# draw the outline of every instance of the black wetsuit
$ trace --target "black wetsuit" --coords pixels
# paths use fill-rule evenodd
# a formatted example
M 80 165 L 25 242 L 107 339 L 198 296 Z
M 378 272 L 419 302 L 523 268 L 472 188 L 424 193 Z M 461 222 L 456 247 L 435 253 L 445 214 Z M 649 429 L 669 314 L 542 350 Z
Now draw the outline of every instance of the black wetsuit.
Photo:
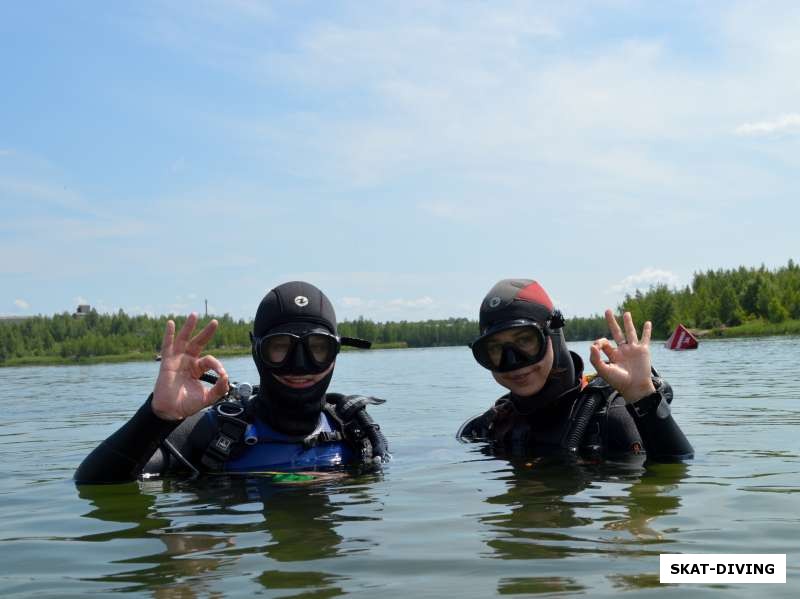
M 596 377 L 584 387 L 582 381 L 583 362 L 578 355 L 571 352 L 577 379 L 574 387 L 543 405 L 534 401 L 523 402 L 509 394 L 502 397 L 486 412 L 467 421 L 456 434 L 462 441 L 489 441 L 497 452 L 515 455 L 536 456 L 572 454 L 595 460 L 644 454 L 649 461 L 676 461 L 693 458 L 694 450 L 670 413 L 671 387 L 661 379 L 654 379 L 657 392 L 629 406 L 602 378 Z M 585 428 L 575 435 L 575 425 L 581 415 L 586 416 Z M 526 414 L 520 410 L 520 405 L 532 406 Z
M 104 441 L 84 459 L 74 475 L 78 484 L 117 483 L 155 476 L 178 474 L 194 474 L 226 471 L 225 462 L 241 458 L 246 452 L 256 451 L 243 442 L 244 429 L 237 423 L 204 410 L 182 421 L 167 421 L 156 416 L 151 407 L 152 395 L 129 421 Z M 283 444 L 284 450 L 291 442 L 296 446 L 297 468 L 328 468 L 341 465 L 358 464 L 374 468 L 390 457 L 385 437 L 364 409 L 366 404 L 383 401 L 359 396 L 343 396 L 339 394 L 327 394 L 325 408 L 320 414 L 320 430 L 315 435 L 278 440 L 274 445 Z M 244 404 L 245 412 L 238 422 L 253 423 L 258 417 L 251 401 Z M 224 451 L 217 450 L 217 441 L 225 445 L 227 439 L 235 439 Z

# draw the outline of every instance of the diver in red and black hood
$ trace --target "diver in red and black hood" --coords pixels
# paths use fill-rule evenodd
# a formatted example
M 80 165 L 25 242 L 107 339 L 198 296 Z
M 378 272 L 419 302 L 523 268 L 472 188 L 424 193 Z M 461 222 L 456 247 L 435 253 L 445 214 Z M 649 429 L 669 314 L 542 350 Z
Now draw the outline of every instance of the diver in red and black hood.
M 465 422 L 458 432 L 459 439 L 466 441 L 491 441 L 496 449 L 524 455 L 566 454 L 594 459 L 627 454 L 646 454 L 648 459 L 666 461 L 685 459 L 694 456 L 692 447 L 672 417 L 669 406 L 673 394 L 668 384 L 652 374 L 649 349 L 651 323 L 645 323 L 640 341 L 629 312 L 623 315 L 624 334 L 610 309 L 606 311 L 606 319 L 615 344 L 604 338 L 596 340 L 591 347 L 591 361 L 598 373 L 597 377 L 584 377 L 582 358 L 568 350 L 563 332 L 564 320 L 541 285 L 533 280 L 509 279 L 498 282 L 485 297 L 480 308 L 480 336 L 470 345 L 476 361 L 491 372 L 496 381 L 510 391 L 486 412 Z

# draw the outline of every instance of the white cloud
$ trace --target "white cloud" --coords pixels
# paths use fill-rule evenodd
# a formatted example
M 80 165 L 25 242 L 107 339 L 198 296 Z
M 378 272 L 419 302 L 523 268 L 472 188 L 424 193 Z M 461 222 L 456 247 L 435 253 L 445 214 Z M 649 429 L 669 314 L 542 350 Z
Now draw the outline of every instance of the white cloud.
M 464 213 L 460 208 L 457 203 L 444 201 L 432 201 L 430 202 L 423 202 L 418 204 L 418 208 L 423 212 L 433 216 L 450 220 L 459 220 L 464 217 Z
M 152 317 L 156 317 L 156 312 L 153 306 L 149 305 L 144 306 L 136 305 L 125 311 L 130 315 L 143 315 Z
M 191 292 L 184 295 L 177 295 L 173 301 L 164 307 L 168 313 L 178 315 L 187 315 L 192 312 L 196 312 L 202 316 L 205 312 L 205 304 L 206 298 L 202 298 L 196 293 Z M 209 314 L 215 314 L 216 307 L 210 302 L 208 308 Z
M 356 308 L 360 307 L 364 305 L 364 301 L 359 297 L 342 297 L 341 300 L 341 304 L 346 308 Z
M 117 312 L 119 308 L 115 308 L 111 306 L 104 300 L 100 299 L 91 307 L 101 314 L 112 314 Z
M 341 316 L 343 320 L 355 318 L 359 316 L 376 320 L 422 319 L 444 317 L 440 312 L 447 308 L 429 296 L 424 296 L 408 299 L 404 298 L 384 299 L 365 299 L 361 297 L 346 296 L 340 298 L 337 312 L 341 312 Z M 447 315 L 451 315 L 449 311 Z
M 320 109 L 288 110 L 279 117 L 259 113 L 209 114 L 202 119 L 261 155 L 292 172 L 301 166 L 310 177 L 344 187 L 372 187 L 420 177 L 434 181 L 452 173 L 468 187 L 461 196 L 485 197 L 477 182 L 498 191 L 493 203 L 504 209 L 530 205 L 553 194 L 597 197 L 598 190 L 622 197 L 621 190 L 661 189 L 677 202 L 692 202 L 697 195 L 713 198 L 760 191 L 763 183 L 739 171 L 740 157 L 711 151 L 716 166 L 730 168 L 738 177 L 709 177 L 709 165 L 670 154 L 667 148 L 725 142 L 732 126 L 758 110 L 787 105 L 796 95 L 796 16 L 754 15 L 734 2 L 723 11 L 698 11 L 716 34 L 698 48 L 685 49 L 669 36 L 627 33 L 582 45 L 579 37 L 585 10 L 572 5 L 541 7 L 524 3 L 449 5 L 410 2 L 377 13 L 344 3 L 333 13 L 311 18 L 302 28 L 289 30 L 280 48 L 263 48 L 199 27 L 183 27 L 177 13 L 160 14 L 158 21 L 174 19 L 183 36 L 181 43 L 194 60 L 211 61 L 222 70 L 267 87 L 288 88 L 313 98 L 358 92 L 352 111 L 342 110 L 333 119 Z M 473 221 L 487 211 L 438 200 L 419 204 L 417 208 L 436 217 L 456 221 Z M 230 12 L 249 19 L 252 4 L 234 4 Z M 261 22 L 281 23 L 281 8 Z M 685 52 L 700 53 L 687 65 Z M 615 10 L 628 3 L 610 2 Z M 774 36 L 768 28 L 780 25 Z M 757 23 L 755 32 L 745 25 Z
M 800 114 L 795 113 L 784 115 L 772 121 L 764 121 L 742 124 L 736 128 L 737 135 L 752 136 L 761 136 L 792 132 L 796 132 L 800 133 Z
M 616 293 L 633 291 L 638 288 L 645 288 L 660 283 L 666 284 L 670 286 L 675 286 L 679 283 L 680 279 L 677 275 L 667 270 L 658 269 L 651 267 L 647 267 L 638 273 L 627 276 L 618 283 L 611 286 L 607 291 Z
M 261 2 L 257 0 L 224 0 L 221 2 L 214 2 L 210 3 L 211 13 L 218 18 L 223 14 L 238 13 L 241 17 L 249 20 L 264 21 L 270 21 L 274 19 L 274 12 L 271 6 L 267 3 Z
M 388 306 L 394 308 L 426 308 L 432 306 L 434 303 L 434 299 L 428 296 L 408 300 L 400 298 L 391 300 L 388 302 Z
M 126 216 L 124 222 L 119 222 L 119 218 L 110 215 L 104 217 L 74 218 L 24 217 L 0 224 L 0 230 L 11 231 L 20 234 L 27 234 L 34 238 L 45 235 L 51 239 L 64 243 L 78 243 L 90 240 L 113 240 L 121 238 L 139 238 L 145 233 L 153 229 L 153 225 L 146 221 L 138 219 L 132 216 Z
M 651 263 L 688 273 L 685 246 L 668 256 L 661 240 L 673 221 L 715 221 L 714 231 L 751 226 L 749 215 L 738 209 L 766 197 L 790 197 L 799 154 L 781 144 L 730 144 L 736 124 L 740 135 L 764 135 L 793 130 L 800 80 L 793 75 L 800 60 L 797 10 L 725 4 L 697 10 L 692 19 L 708 36 L 672 36 L 670 19 L 659 30 L 603 27 L 591 9 L 519 2 L 461 4 L 410 2 L 365 11 L 357 2 L 285 18 L 283 5 L 233 0 L 222 10 L 217 2 L 201 0 L 191 14 L 168 2 L 142 8 L 152 18 L 153 38 L 185 52 L 178 57 L 216 67 L 206 73 L 238 85 L 245 79 L 254 101 L 226 109 L 213 96 L 180 103 L 181 118 L 169 114 L 181 92 L 165 89 L 151 99 L 162 103 L 165 121 L 201 123 L 203 132 L 241 157 L 244 171 L 214 175 L 189 148 L 158 155 L 161 170 L 187 168 L 191 177 L 174 177 L 166 197 L 129 198 L 139 191 L 120 193 L 116 202 L 101 202 L 102 178 L 82 186 L 69 163 L 32 174 L 13 168 L 0 172 L 0 196 L 37 210 L 0 224 L 0 254 L 20 258 L 0 266 L 0 273 L 35 273 L 63 278 L 75 271 L 86 277 L 77 289 L 97 298 L 88 283 L 109 269 L 94 258 L 102 254 L 114 269 L 154 279 L 143 298 L 125 298 L 133 304 L 158 302 L 159 310 L 174 297 L 175 273 L 186 273 L 176 288 L 186 288 L 190 275 L 225 271 L 229 290 L 218 302 L 240 300 L 251 318 L 256 299 L 273 283 L 301 277 L 328 288 L 348 315 L 422 315 L 425 293 L 437 292 L 431 316 L 466 307 L 473 316 L 480 297 L 498 276 L 498 264 L 516 272 L 526 272 L 520 258 L 510 264 L 506 247 L 523 246 L 522 223 L 533 223 L 542 236 L 569 236 L 570 246 L 586 238 L 585 229 L 605 230 L 622 215 L 647 215 L 642 227 L 659 229 L 633 269 Z M 321 211 L 307 211 L 313 229 L 355 221 L 388 240 L 413 236 L 410 243 L 363 244 L 364 251 L 344 253 L 333 247 L 306 261 L 269 250 L 288 244 L 294 221 L 305 205 L 323 206 Z M 175 252 L 166 259 L 159 240 L 194 238 L 198 222 L 171 215 L 212 214 L 216 230 L 235 232 L 237 243 L 200 243 L 194 252 Z M 581 267 L 603 278 L 595 288 L 603 289 L 624 275 L 593 263 Z M 637 14 L 639 4 L 619 0 L 598 3 L 608 18 L 627 5 Z M 320 275 L 281 277 L 276 270 L 322 270 Z M 613 287 L 651 282 L 639 272 Z M 332 267 L 389 272 L 331 273 Z M 740 146 L 766 154 L 750 162 Z M 719 204 L 737 205 L 734 223 Z M 375 202 L 355 220 L 347 211 Z M 360 185 L 376 186 L 368 194 L 347 193 Z M 424 227 L 403 222 L 425 216 Z M 769 247 L 750 254 L 764 260 Z M 43 211 L 55 205 L 72 211 Z M 428 272 L 454 268 L 452 275 Z
M 25 180 L 2 176 L 0 180 L 0 190 L 5 195 L 13 199 L 19 199 L 29 202 L 39 202 L 57 206 L 80 213 L 95 214 L 95 209 L 82 195 L 62 185 L 48 182 Z
M 428 296 L 411 299 L 399 298 L 388 300 L 381 300 L 373 299 L 365 300 L 359 297 L 345 297 L 341 298 L 341 305 L 345 308 L 367 308 L 380 311 L 404 309 L 407 308 L 427 308 L 432 306 L 436 303 L 434 299 Z
M 22 299 L 15 299 L 14 302 L 15 306 L 23 310 L 28 310 L 30 307 L 30 305 L 26 300 Z

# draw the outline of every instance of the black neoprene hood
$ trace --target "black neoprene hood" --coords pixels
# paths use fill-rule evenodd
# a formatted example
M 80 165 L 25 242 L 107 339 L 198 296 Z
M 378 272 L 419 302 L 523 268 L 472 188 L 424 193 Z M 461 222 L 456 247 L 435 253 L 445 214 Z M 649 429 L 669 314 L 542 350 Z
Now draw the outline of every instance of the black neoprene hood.
M 546 322 L 555 313 L 552 301 L 540 284 L 535 281 L 527 279 L 506 279 L 498 282 L 486 295 L 480 307 L 479 321 L 481 336 L 490 331 L 495 332 L 504 329 L 503 323 L 524 319 L 540 323 Z
M 279 285 L 273 289 L 262 299 L 255 316 L 253 333 L 257 337 L 261 337 L 273 331 L 277 327 L 289 323 L 306 323 L 320 325 L 332 334 L 337 335 L 336 316 L 331 302 L 323 292 L 312 284 L 300 281 L 294 281 Z
M 310 283 L 295 281 L 279 285 L 266 294 L 260 303 L 255 316 L 253 334 L 256 339 L 275 332 L 290 332 L 300 335 L 322 328 L 333 335 L 337 334 L 336 317 L 332 304 L 322 291 Z M 333 375 L 332 367 L 326 376 L 312 386 L 298 389 L 284 385 L 275 376 L 281 369 L 271 368 L 259 358 L 257 343 L 254 339 L 252 353 L 260 379 L 259 393 L 255 402 L 255 407 L 265 420 L 279 431 L 292 435 L 305 435 L 314 430 L 318 424 L 325 400 L 325 395 Z M 298 374 L 309 374 L 305 366 L 295 371 L 296 360 L 292 358 L 289 370 Z M 294 352 L 304 352 L 302 346 L 298 345 Z

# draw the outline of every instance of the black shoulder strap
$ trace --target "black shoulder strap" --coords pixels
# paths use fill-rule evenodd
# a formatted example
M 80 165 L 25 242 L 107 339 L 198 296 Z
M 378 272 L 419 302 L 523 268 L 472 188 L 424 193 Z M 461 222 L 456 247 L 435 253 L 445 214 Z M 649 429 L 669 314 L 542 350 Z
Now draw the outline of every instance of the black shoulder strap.
M 241 402 L 237 400 L 226 400 L 215 404 L 212 408 L 218 426 L 216 431 L 205 450 L 200 460 L 202 465 L 211 472 L 218 472 L 222 470 L 225 463 L 236 449 L 242 445 L 246 430 L 249 424 L 247 412 Z
M 200 428 L 198 425 L 206 413 L 201 411 L 183 420 L 179 426 L 166 438 L 162 442 L 161 452 L 164 457 L 164 470 L 160 473 L 164 475 L 167 471 L 187 469 L 195 476 L 199 475 L 199 471 L 192 462 L 192 439 L 197 435 Z

